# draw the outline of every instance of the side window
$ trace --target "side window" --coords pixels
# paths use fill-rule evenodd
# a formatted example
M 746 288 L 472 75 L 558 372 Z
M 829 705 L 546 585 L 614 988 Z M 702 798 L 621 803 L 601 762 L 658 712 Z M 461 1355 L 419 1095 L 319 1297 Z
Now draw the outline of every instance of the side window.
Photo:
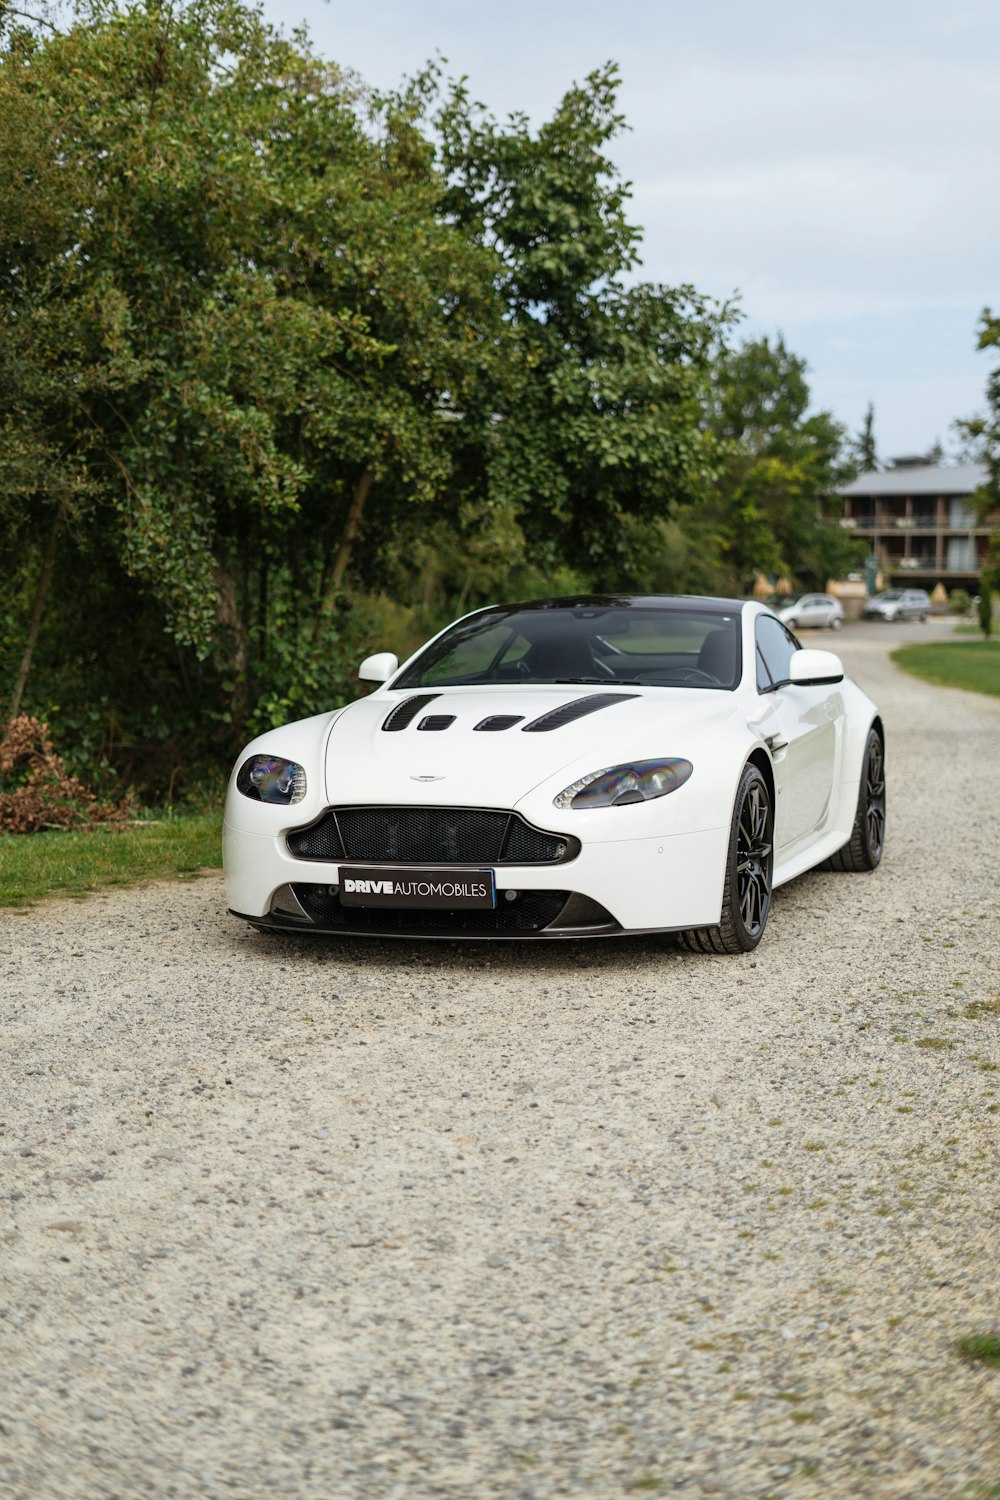
M 775 685 L 788 680 L 791 656 L 800 648 L 794 638 L 778 620 L 770 616 L 761 616 L 756 625 L 757 681 L 758 691 L 767 691 Z

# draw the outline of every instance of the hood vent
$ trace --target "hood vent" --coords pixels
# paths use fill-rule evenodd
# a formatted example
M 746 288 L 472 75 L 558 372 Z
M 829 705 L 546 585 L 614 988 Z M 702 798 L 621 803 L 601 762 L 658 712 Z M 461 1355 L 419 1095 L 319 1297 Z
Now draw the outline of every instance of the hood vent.
M 394 707 L 383 722 L 382 729 L 387 732 L 398 732 L 406 729 L 419 712 L 430 703 L 436 700 L 439 694 L 427 694 L 411 697 Z
M 417 725 L 418 731 L 442 731 L 448 728 L 455 720 L 455 715 L 438 714 L 425 716 Z
M 523 726 L 522 732 L 546 732 L 558 729 L 576 720 L 609 706 L 635 698 L 636 694 L 608 693 L 604 694 L 593 694 L 570 702 L 552 710 Z
M 510 728 L 514 725 L 521 722 L 523 715 L 492 715 L 482 720 L 474 726 L 474 732 L 499 732 Z

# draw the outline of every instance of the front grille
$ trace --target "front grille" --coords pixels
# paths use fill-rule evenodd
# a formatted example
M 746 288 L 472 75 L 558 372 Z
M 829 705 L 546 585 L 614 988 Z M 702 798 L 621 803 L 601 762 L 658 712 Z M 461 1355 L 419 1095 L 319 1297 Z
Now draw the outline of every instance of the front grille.
M 494 909 L 439 909 L 363 907 L 342 906 L 338 894 L 326 886 L 295 883 L 292 888 L 304 911 L 317 927 L 333 931 L 384 933 L 400 935 L 512 935 L 539 932 L 553 922 L 566 904 L 570 894 L 566 891 L 535 890 L 519 891 L 515 901 L 507 901 L 500 892 L 498 904 Z
M 315 823 L 287 834 L 287 845 L 293 856 L 301 859 L 399 864 L 553 864 L 573 859 L 579 851 L 578 840 L 537 830 L 514 812 L 485 809 L 391 807 L 342 807 L 330 809 Z

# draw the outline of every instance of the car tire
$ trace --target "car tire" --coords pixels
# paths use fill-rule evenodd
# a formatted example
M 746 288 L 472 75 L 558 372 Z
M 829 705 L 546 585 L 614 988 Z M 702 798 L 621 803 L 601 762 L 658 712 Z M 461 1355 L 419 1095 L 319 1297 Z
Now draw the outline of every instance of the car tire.
M 874 727 L 869 730 L 863 761 L 856 812 L 850 840 L 828 860 L 826 868 L 846 872 L 866 872 L 875 869 L 880 862 L 884 848 L 886 821 L 886 787 L 884 746 L 879 732 Z
M 735 800 L 729 840 L 721 917 L 718 926 L 693 930 L 681 934 L 682 945 L 692 952 L 737 954 L 754 950 L 763 937 L 770 905 L 773 871 L 773 801 L 766 781 L 756 765 L 749 763 L 742 773 Z
M 842 623 L 842 619 L 838 616 L 833 616 L 829 623 L 829 628 L 833 631 L 837 631 L 841 629 Z

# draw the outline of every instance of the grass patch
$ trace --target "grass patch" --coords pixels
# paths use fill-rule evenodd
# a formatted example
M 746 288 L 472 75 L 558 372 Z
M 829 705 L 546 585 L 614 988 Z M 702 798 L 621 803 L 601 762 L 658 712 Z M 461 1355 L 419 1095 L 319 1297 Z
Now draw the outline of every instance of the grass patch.
M 963 1009 L 961 1014 L 964 1019 L 980 1019 L 989 1015 L 1000 1016 L 1000 997 L 987 1000 L 977 1000 L 969 1002 Z
M 967 1335 L 958 1340 L 956 1346 L 958 1353 L 967 1361 L 985 1364 L 996 1369 L 1000 1369 L 1000 1334 L 988 1333 Z
M 132 824 L 122 828 L 99 827 L 91 831 L 55 831 L 33 834 L 0 836 L 0 906 L 12 907 L 23 906 L 50 896 L 80 897 L 102 887 L 140 884 L 155 879 L 190 876 L 200 868 L 221 866 L 221 813 L 214 812 Z
M 961 688 L 1000 697 L 1000 640 L 981 640 L 905 646 L 891 652 L 891 659 L 904 671 L 934 684 Z

